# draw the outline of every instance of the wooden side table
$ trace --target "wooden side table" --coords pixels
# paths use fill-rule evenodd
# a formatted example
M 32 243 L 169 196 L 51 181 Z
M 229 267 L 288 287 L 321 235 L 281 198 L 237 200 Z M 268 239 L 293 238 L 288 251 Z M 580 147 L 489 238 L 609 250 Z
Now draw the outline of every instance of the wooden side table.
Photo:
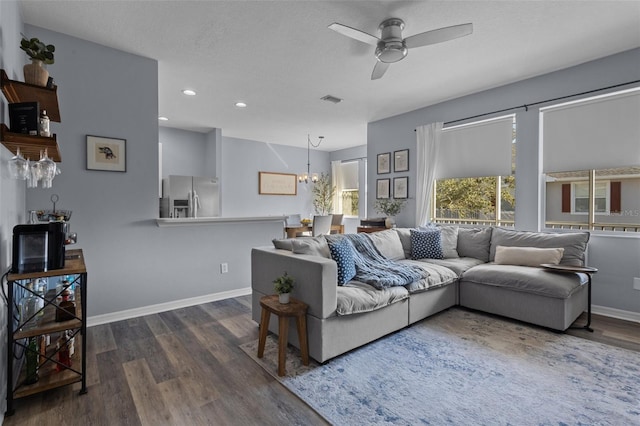
M 267 337 L 271 313 L 279 317 L 279 331 L 278 372 L 279 376 L 285 376 L 286 355 L 286 351 L 288 340 L 288 330 L 289 320 L 292 316 L 296 318 L 297 329 L 303 365 L 309 365 L 308 345 L 306 323 L 306 314 L 308 305 L 294 298 L 290 298 L 290 303 L 286 304 L 279 303 L 278 299 L 278 295 L 271 295 L 260 298 L 260 304 L 262 309 L 259 335 L 258 358 L 262 358 Z
M 587 275 L 588 279 L 588 301 L 587 324 L 582 327 L 574 327 L 577 328 L 583 328 L 590 332 L 595 331 L 590 327 L 592 314 L 591 312 L 592 286 L 592 274 L 597 273 L 598 269 L 592 267 L 557 264 L 541 264 L 540 266 L 551 272 L 566 273 L 583 273 Z

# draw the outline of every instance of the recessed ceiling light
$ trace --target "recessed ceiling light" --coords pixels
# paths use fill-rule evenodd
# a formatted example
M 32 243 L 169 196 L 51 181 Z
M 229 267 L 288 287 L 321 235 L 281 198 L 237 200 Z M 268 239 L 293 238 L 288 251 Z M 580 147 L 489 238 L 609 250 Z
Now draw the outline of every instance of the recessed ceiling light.
M 196 92 L 190 89 L 185 89 L 181 92 L 184 94 L 190 96 L 195 96 L 196 94 Z
M 240 101 L 235 103 L 235 106 L 239 108 L 246 108 L 247 106 L 248 105 L 244 102 Z
M 169 119 L 167 117 L 163 116 L 159 116 L 158 119 L 160 121 L 169 121 Z

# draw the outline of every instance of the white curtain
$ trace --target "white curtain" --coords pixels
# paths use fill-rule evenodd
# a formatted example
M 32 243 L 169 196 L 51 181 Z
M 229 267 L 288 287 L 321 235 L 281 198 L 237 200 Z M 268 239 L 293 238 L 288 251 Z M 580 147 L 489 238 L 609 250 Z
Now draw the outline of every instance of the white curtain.
M 434 184 L 436 177 L 436 168 L 443 124 L 442 122 L 438 122 L 420 126 L 416 130 L 417 144 L 417 172 L 416 195 L 416 226 L 421 226 L 426 224 L 429 220 L 429 216 L 431 209 L 432 193 Z
M 332 180 L 332 184 L 335 189 L 333 200 L 333 213 L 339 214 L 342 213 L 342 199 L 341 195 L 342 187 L 342 180 L 341 161 L 331 161 Z

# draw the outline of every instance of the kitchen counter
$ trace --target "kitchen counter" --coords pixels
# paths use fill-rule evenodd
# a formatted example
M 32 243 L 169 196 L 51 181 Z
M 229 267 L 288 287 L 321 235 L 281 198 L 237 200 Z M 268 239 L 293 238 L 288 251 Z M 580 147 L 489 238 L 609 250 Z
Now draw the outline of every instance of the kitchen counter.
M 256 217 L 209 217 L 187 218 L 157 218 L 156 222 L 159 227 L 184 226 L 195 226 L 210 225 L 231 223 L 254 222 L 277 222 L 284 223 L 285 216 L 260 216 Z

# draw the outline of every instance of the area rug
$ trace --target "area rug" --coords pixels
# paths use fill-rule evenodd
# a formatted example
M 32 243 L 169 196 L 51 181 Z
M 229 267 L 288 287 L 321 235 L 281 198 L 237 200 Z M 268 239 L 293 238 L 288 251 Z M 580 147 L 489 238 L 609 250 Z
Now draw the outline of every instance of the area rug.
M 257 341 L 242 345 L 243 350 L 292 392 L 303 400 L 329 422 L 336 425 L 384 424 L 411 425 L 425 424 L 486 425 L 640 425 L 640 353 L 611 346 L 459 308 L 453 308 L 320 365 L 313 362 L 307 367 L 301 365 L 298 349 L 290 347 L 287 357 L 287 377 L 277 377 L 277 339 L 270 334 L 263 359 L 257 359 Z

